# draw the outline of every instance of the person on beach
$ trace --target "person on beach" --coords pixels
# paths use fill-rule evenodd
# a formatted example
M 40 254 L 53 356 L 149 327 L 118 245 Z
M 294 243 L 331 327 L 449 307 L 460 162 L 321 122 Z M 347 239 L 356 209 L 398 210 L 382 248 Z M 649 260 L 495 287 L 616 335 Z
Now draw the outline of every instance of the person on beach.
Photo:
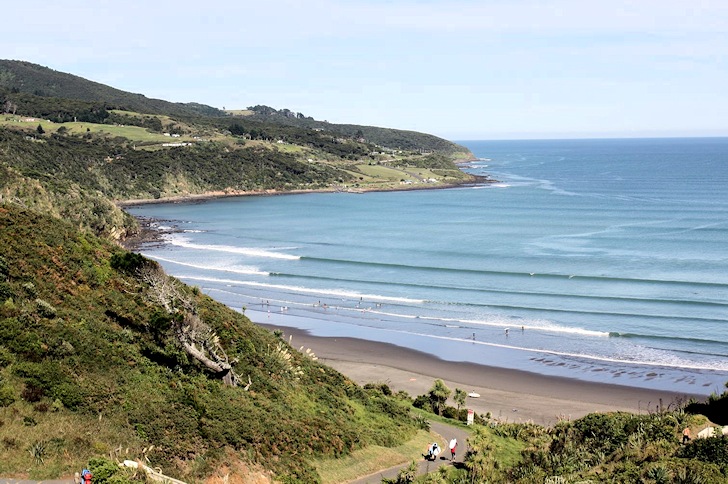
M 682 433 L 682 443 L 685 444 L 691 441 L 691 434 L 690 429 L 689 427 L 685 427 Z

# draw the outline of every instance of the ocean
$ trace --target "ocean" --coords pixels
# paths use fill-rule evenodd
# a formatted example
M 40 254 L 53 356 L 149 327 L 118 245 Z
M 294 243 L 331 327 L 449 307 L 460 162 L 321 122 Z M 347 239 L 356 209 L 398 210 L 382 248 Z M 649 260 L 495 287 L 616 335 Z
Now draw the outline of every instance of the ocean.
M 451 361 L 467 361 L 577 379 L 706 395 L 723 391 L 728 378 L 728 138 L 462 141 L 479 159 L 461 166 L 467 172 L 493 177 L 496 183 L 447 189 L 364 193 L 324 193 L 226 198 L 194 203 L 151 204 L 127 208 L 131 214 L 155 219 L 164 241 L 143 246 L 138 251 L 161 264 L 169 273 L 261 323 L 297 327 L 321 336 L 348 336 L 402 345 Z

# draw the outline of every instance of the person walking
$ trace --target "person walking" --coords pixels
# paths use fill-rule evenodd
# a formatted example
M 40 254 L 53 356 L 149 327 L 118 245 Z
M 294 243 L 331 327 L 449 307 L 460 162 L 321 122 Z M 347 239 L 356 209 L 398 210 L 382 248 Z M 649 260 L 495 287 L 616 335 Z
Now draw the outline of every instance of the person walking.
M 450 440 L 449 445 L 450 450 L 451 454 L 451 461 L 454 461 L 456 457 L 457 438 L 454 438 Z
M 81 473 L 81 477 L 83 484 L 90 484 L 92 483 L 92 479 L 93 477 L 91 471 L 85 468 L 84 468 Z

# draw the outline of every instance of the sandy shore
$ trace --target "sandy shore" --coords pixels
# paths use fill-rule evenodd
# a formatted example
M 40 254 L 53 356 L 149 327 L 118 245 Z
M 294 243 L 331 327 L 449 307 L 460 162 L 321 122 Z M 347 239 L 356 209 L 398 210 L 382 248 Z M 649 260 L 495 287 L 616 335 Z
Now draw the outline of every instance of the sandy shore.
M 470 175 L 471 179 L 458 182 L 444 183 L 433 185 L 404 185 L 397 183 L 387 186 L 357 187 L 334 187 L 315 189 L 303 189 L 281 190 L 274 189 L 256 190 L 234 190 L 214 191 L 150 199 L 139 199 L 115 200 L 116 205 L 122 208 L 147 205 L 174 203 L 201 203 L 207 201 L 226 198 L 254 196 L 273 196 L 344 192 L 359 193 L 391 192 L 448 189 L 466 186 L 497 183 L 498 181 L 487 176 L 477 175 Z M 476 160 L 464 160 L 457 163 L 463 163 Z
M 290 336 L 293 348 L 311 348 L 321 362 L 336 369 L 358 383 L 385 382 L 395 391 L 405 390 L 413 397 L 427 393 L 436 379 L 442 379 L 451 390 L 458 388 L 480 394 L 479 398 L 468 398 L 466 406 L 479 414 L 490 412 L 495 419 L 511 422 L 532 422 L 550 427 L 561 418 L 574 419 L 592 412 L 604 412 L 620 410 L 642 413 L 680 404 L 692 396 L 702 400 L 701 396 L 582 381 L 574 379 L 544 376 L 527 372 L 468 363 L 444 361 L 427 354 L 390 344 L 351 338 L 317 337 L 299 329 L 260 324 L 270 330 L 281 329 L 287 342 Z M 448 404 L 455 406 L 451 399 Z

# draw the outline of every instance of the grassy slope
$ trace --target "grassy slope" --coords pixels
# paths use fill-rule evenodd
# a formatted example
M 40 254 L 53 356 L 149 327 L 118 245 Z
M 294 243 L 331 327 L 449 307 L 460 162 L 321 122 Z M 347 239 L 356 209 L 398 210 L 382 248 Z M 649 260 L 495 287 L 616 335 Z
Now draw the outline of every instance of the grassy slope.
M 190 289 L 202 320 L 215 330 L 229 355 L 238 359 L 235 371 L 252 381 L 249 391 L 225 386 L 179 349 L 170 327 L 170 317 L 145 297 L 146 287 L 133 276 L 111 267 L 111 256 L 125 251 L 59 220 L 0 204 L 0 246 L 4 247 L 0 268 L 0 436 L 4 457 L 0 461 L 0 475 L 23 473 L 39 479 L 71 474 L 93 456 L 122 454 L 141 459 L 144 448 L 155 447 L 145 455 L 171 475 L 194 480 L 210 473 L 229 456 L 270 470 L 295 481 L 311 481 L 319 479 L 310 460 L 318 456 L 339 456 L 366 445 L 392 445 L 415 434 L 404 404 L 392 398 L 365 391 L 331 369 L 294 350 L 267 331 L 252 324 L 247 318 Z
M 0 95 L 4 89 L 16 103 L 20 102 L 12 91 L 29 96 L 61 98 L 89 103 L 103 104 L 107 109 L 121 109 L 142 113 L 172 116 L 178 119 L 191 119 L 199 123 L 215 123 L 219 125 L 240 122 L 254 128 L 284 126 L 321 131 L 339 137 L 356 138 L 363 137 L 371 144 L 394 149 L 419 151 L 423 150 L 440 152 L 457 159 L 469 158 L 473 155 L 465 148 L 443 139 L 426 133 L 368 126 L 333 124 L 308 118 L 303 119 L 281 115 L 285 110 L 277 111 L 269 107 L 270 115 L 264 115 L 245 110 L 222 111 L 212 107 L 196 103 L 173 103 L 127 92 L 70 74 L 61 72 L 28 62 L 12 60 L 0 60 Z
M 15 89 L 27 93 L 35 93 L 42 96 L 58 97 L 86 101 L 104 102 L 117 107 L 140 112 L 155 114 L 223 116 L 224 112 L 212 107 L 195 103 L 173 103 L 162 100 L 148 98 L 140 94 L 130 93 L 73 75 L 28 62 L 15 60 L 0 60 L 0 88 Z

